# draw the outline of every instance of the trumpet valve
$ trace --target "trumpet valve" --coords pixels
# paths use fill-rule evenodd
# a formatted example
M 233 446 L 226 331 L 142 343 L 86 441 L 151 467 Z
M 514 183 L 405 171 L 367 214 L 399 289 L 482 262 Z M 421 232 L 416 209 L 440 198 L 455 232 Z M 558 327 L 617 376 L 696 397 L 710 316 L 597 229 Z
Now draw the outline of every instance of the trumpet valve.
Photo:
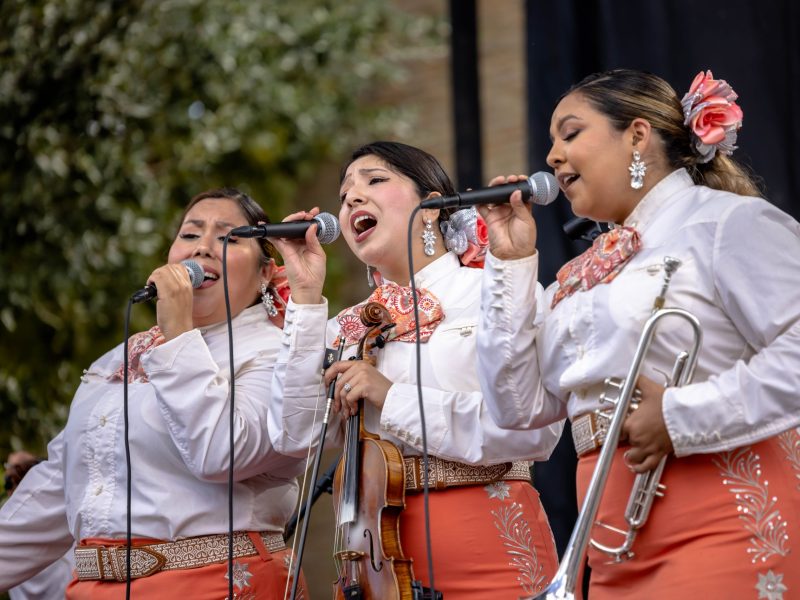
M 604 382 L 605 387 L 599 398 L 599 403 L 609 403 L 615 406 L 619 398 L 624 382 L 624 379 L 613 377 L 607 377 Z

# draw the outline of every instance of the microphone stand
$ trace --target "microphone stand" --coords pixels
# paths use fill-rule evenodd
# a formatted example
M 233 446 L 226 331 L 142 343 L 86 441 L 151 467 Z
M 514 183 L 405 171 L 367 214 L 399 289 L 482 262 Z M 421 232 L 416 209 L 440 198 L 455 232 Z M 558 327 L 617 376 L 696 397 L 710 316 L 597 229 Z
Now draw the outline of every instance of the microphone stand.
M 582 240 L 591 243 L 604 231 L 600 224 L 592 220 L 582 217 L 575 217 L 563 225 L 562 229 L 569 238 L 574 241 Z
M 313 492 L 307 505 L 302 506 L 296 514 L 292 516 L 285 529 L 283 536 L 285 541 L 292 536 L 300 519 L 304 519 L 309 509 L 306 507 L 313 505 L 323 493 L 332 493 L 332 485 L 335 472 L 340 460 L 340 456 L 332 463 L 324 474 L 315 484 Z
M 325 410 L 320 433 L 320 439 L 313 465 L 311 481 L 316 483 L 323 448 L 335 392 L 336 378 L 329 385 Z M 295 600 L 297 591 L 305 543 L 310 518 L 304 518 L 297 550 L 297 559 L 292 581 L 290 600 Z M 326 352 L 323 368 L 326 368 L 335 361 L 341 360 L 346 342 L 344 336 L 339 336 L 339 346 L 335 358 L 332 349 Z M 303 514 L 309 514 L 313 503 L 317 496 L 309 494 Z M 336 467 L 336 462 L 331 471 L 331 481 Z

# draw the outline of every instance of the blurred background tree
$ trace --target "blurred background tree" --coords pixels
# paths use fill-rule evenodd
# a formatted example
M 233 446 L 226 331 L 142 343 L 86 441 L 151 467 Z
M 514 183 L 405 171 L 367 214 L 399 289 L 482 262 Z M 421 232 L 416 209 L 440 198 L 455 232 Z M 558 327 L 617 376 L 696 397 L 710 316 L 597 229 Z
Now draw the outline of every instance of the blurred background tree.
M 232 185 L 249 191 L 275 219 L 286 213 L 299 186 L 309 181 L 319 166 L 358 142 L 408 126 L 407 115 L 365 101 L 372 91 L 401 77 L 400 54 L 438 44 L 436 21 L 400 12 L 392 2 L 375 0 L 263 2 L 240 0 L 7 0 L 0 5 L 0 333 L 0 453 L 25 446 L 38 453 L 63 424 L 83 367 L 121 341 L 125 301 L 155 266 L 164 262 L 180 209 L 191 196 L 207 188 Z M 131 331 L 148 328 L 155 318 L 152 306 L 135 309 Z M 330 276 L 347 270 L 334 264 Z

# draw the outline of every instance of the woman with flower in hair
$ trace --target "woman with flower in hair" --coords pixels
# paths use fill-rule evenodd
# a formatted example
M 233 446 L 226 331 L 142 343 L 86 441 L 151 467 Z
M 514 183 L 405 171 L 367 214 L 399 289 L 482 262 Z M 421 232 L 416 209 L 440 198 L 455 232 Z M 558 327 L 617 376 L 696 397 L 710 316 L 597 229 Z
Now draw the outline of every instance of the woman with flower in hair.
M 515 192 L 510 204 L 483 210 L 491 238 L 484 276 L 484 302 L 479 340 L 480 373 L 486 401 L 499 425 L 515 429 L 538 427 L 569 416 L 579 458 L 577 480 L 581 501 L 594 469 L 612 409 L 600 401 L 608 378 L 625 378 L 645 323 L 661 295 L 666 306 L 686 309 L 700 320 L 703 337 L 693 381 L 681 387 L 665 387 L 677 353 L 692 346 L 693 330 L 683 319 L 661 319 L 636 384 L 642 399 L 626 417 L 597 520 L 614 528 L 628 529 L 623 517 L 635 474 L 652 470 L 665 455 L 664 496 L 656 498 L 648 520 L 635 538 L 631 553 L 618 562 L 592 546 L 588 551 L 591 600 L 692 597 L 785 600 L 800 596 L 800 485 L 800 301 L 800 225 L 764 200 L 749 175 L 730 158 L 743 114 L 728 83 L 701 72 L 682 99 L 662 78 L 629 69 L 589 75 L 559 100 L 551 119 L 552 146 L 547 159 L 575 213 L 612 226 L 589 250 L 560 269 L 556 282 L 537 298 L 515 283 L 537 277 L 536 229 L 530 212 Z M 623 537 L 606 527 L 594 525 L 591 538 L 606 546 L 620 546 Z M 496 361 L 498 354 L 516 357 L 512 362 Z
M 448 598 L 472 599 L 499 598 L 513 599 L 540 591 L 555 571 L 557 558 L 551 532 L 537 493 L 530 483 L 529 462 L 548 458 L 560 434 L 561 423 L 531 432 L 507 432 L 496 426 L 485 408 L 476 373 L 476 332 L 480 303 L 481 270 L 462 264 L 479 265 L 486 239 L 474 211 L 451 217 L 443 237 L 434 224 L 446 218 L 438 209 L 423 209 L 414 214 L 412 246 L 414 273 L 409 273 L 407 232 L 412 213 L 424 199 L 455 193 L 451 181 L 435 157 L 415 147 L 395 142 L 375 142 L 355 150 L 342 172 L 340 187 L 342 234 L 354 255 L 367 266 L 368 277 L 379 283 L 367 300 L 385 305 L 395 326 L 385 333 L 386 343 L 376 354 L 376 366 L 361 360 L 340 360 L 328 368 L 323 382 L 318 374 L 326 342 L 333 347 L 341 334 L 345 359 L 351 357 L 365 329 L 358 316 L 365 302 L 344 310 L 329 320 L 327 300 L 322 296 L 326 258 L 311 226 L 305 240 L 273 240 L 284 258 L 292 293 L 288 305 L 283 347 L 276 364 L 272 417 L 281 417 L 270 429 L 275 448 L 292 455 L 305 456 L 316 435 L 327 386 L 335 380 L 335 418 L 330 425 L 328 444 L 343 445 L 343 422 L 363 404 L 366 429 L 399 447 L 405 468 L 405 507 L 400 516 L 400 542 L 405 556 L 412 559 L 414 576 L 426 587 L 433 585 Z M 426 520 L 422 479 L 423 423 L 418 404 L 418 384 L 421 389 L 429 456 L 430 519 L 433 575 L 429 573 L 425 537 Z M 410 277 L 414 276 L 419 308 L 419 340 L 415 330 Z M 341 570 L 339 584 L 346 587 L 354 583 L 350 568 Z M 416 341 L 420 342 L 421 368 L 416 367 Z M 317 209 L 288 218 L 312 218 Z M 380 473 L 374 473 L 375 486 L 381 481 Z
M 122 343 L 102 355 L 85 370 L 71 405 L 66 427 L 48 446 L 48 459 L 32 467 L 0 512 L 0 592 L 35 575 L 75 544 L 75 577 L 65 592 L 68 600 L 125 599 L 128 585 L 127 536 L 131 533 L 130 596 L 141 599 L 172 597 L 208 600 L 228 597 L 231 586 L 236 598 L 282 599 L 288 584 L 290 552 L 283 541 L 283 530 L 294 509 L 303 461 L 280 454 L 271 446 L 266 432 L 272 371 L 280 344 L 286 281 L 273 259 L 278 255 L 270 243 L 230 236 L 225 260 L 234 347 L 229 345 L 223 280 L 223 241 L 232 228 L 269 221 L 263 210 L 250 196 L 230 187 L 200 193 L 187 203 L 165 264 L 155 269 L 147 280 L 157 288 L 156 326 L 130 337 L 126 370 Z M 199 280 L 191 284 L 183 261 L 193 261 Z M 233 527 L 233 569 L 229 574 L 229 526 Z M 232 479 L 232 513 L 229 520 L 229 475 Z M 123 411 L 124 384 L 127 380 L 128 412 Z M 228 449 L 234 440 L 233 464 Z M 125 468 L 129 450 L 131 469 Z

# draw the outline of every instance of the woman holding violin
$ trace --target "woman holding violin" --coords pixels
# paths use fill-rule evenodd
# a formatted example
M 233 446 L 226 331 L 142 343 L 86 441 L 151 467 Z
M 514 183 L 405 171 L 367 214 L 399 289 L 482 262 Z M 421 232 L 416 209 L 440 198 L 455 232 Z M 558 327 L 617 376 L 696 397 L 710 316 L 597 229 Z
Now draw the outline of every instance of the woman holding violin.
M 327 385 L 333 383 L 335 416 L 328 431 L 328 443 L 346 444 L 343 422 L 360 413 L 364 429 L 397 447 L 404 475 L 405 507 L 399 518 L 399 551 L 412 561 L 413 577 L 429 588 L 422 487 L 422 424 L 418 406 L 414 321 L 407 250 L 407 225 L 414 209 L 426 198 L 455 192 L 439 161 L 422 150 L 395 142 L 376 142 L 357 149 L 342 172 L 340 189 L 342 234 L 353 253 L 368 267 L 368 277 L 379 280 L 368 301 L 379 305 L 386 314 L 375 330 L 362 319 L 365 303 L 346 309 L 328 321 L 328 303 L 322 295 L 326 258 L 311 226 L 304 240 L 273 240 L 284 258 L 292 292 L 273 385 L 272 442 L 277 449 L 292 455 L 306 455 L 315 414 L 320 415 Z M 477 377 L 476 334 L 480 303 L 480 269 L 464 267 L 457 253 L 447 250 L 436 220 L 446 221 L 446 214 L 427 209 L 417 212 L 413 225 L 413 257 L 420 323 L 421 385 L 429 453 L 430 522 L 435 589 L 449 599 L 515 598 L 540 591 L 558 564 L 549 524 L 529 476 L 529 461 L 547 459 L 560 434 L 560 424 L 529 432 L 507 432 L 497 427 L 486 410 Z M 319 369 L 325 345 L 344 344 L 344 359 L 363 348 L 370 331 L 381 333 L 371 360 L 341 360 L 329 367 L 321 381 Z M 362 472 L 362 484 L 367 489 L 383 480 L 379 472 Z M 358 574 L 359 567 L 340 572 L 340 586 L 347 587 Z M 291 215 L 290 220 L 311 219 L 318 210 Z M 469 243 L 466 259 L 479 248 Z M 457 226 L 444 226 L 453 238 Z M 336 553 L 341 558 L 349 549 Z

